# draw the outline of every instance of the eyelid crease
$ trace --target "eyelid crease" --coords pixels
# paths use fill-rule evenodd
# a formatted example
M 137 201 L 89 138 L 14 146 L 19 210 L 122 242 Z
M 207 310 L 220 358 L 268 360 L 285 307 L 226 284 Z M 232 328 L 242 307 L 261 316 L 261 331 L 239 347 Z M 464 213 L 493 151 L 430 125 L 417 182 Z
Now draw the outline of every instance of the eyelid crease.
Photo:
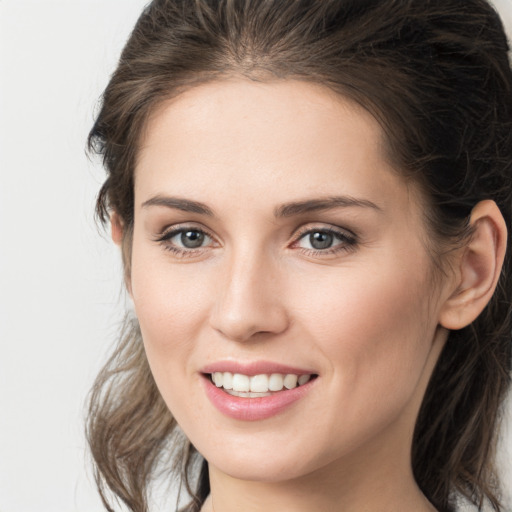
M 350 229 L 331 225 L 327 226 L 323 226 L 313 225 L 316 223 L 308 223 L 306 226 L 302 226 L 294 233 L 294 237 L 300 238 L 306 234 L 317 232 L 325 232 L 341 236 L 345 238 L 350 239 L 358 240 L 358 236 Z

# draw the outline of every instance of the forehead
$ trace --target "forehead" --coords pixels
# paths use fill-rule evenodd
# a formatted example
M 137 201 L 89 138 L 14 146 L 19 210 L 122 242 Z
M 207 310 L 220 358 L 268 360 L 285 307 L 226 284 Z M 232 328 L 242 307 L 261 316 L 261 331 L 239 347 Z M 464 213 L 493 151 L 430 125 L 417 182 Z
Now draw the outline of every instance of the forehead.
M 397 188 L 407 188 L 385 157 L 385 138 L 381 127 L 371 114 L 355 103 L 320 85 L 298 81 L 257 82 L 235 79 L 213 82 L 197 86 L 160 105 L 150 116 L 141 144 L 135 179 L 136 200 L 143 201 L 149 196 L 168 192 L 183 194 L 202 201 L 222 196 L 225 201 L 231 189 L 233 201 L 248 199 L 260 198 L 275 202 L 300 199 L 309 194 L 365 196 L 369 200 L 379 199 L 380 204 L 393 201 Z

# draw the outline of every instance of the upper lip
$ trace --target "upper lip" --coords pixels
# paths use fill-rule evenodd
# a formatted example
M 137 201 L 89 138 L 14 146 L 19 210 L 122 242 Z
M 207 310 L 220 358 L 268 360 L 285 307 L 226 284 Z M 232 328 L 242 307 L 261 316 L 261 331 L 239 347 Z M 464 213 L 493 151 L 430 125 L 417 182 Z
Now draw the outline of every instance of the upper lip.
M 294 367 L 274 362 L 266 361 L 257 361 L 243 362 L 228 360 L 211 363 L 205 366 L 201 369 L 201 373 L 205 374 L 209 374 L 217 372 L 228 372 L 241 374 L 251 376 L 262 374 L 271 374 L 275 373 L 284 374 L 307 375 L 316 374 L 311 369 Z

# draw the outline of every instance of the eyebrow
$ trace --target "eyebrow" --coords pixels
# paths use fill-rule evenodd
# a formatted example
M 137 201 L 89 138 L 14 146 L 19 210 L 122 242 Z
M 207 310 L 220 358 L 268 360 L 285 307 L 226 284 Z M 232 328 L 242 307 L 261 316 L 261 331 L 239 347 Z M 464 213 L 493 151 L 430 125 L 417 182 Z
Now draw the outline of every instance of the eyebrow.
M 177 209 L 182 211 L 200 214 L 209 216 L 213 216 L 213 211 L 208 206 L 203 203 L 182 198 L 163 196 L 158 195 L 142 203 L 142 207 L 145 208 L 152 206 L 163 206 L 168 208 Z
M 380 207 L 371 201 L 364 199 L 359 199 L 349 196 L 335 196 L 331 197 L 294 202 L 287 203 L 275 209 L 274 212 L 275 217 L 288 217 L 316 211 L 323 211 L 341 207 L 353 207 L 370 208 L 379 211 L 383 211 Z
M 383 211 L 380 207 L 371 201 L 364 199 L 360 199 L 349 196 L 336 196 L 324 198 L 306 200 L 286 203 L 274 209 L 274 216 L 277 218 L 289 217 L 316 211 L 323 211 L 341 207 L 345 208 L 350 207 L 370 208 L 379 211 Z M 141 204 L 144 209 L 151 206 L 162 206 L 187 212 L 195 213 L 208 216 L 214 216 L 213 210 L 203 203 L 182 198 L 157 195 Z

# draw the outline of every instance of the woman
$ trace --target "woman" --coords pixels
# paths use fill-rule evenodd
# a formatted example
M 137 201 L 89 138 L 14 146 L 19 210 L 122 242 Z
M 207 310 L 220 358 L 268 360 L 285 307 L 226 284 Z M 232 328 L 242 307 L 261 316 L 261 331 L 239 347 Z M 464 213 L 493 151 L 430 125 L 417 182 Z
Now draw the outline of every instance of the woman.
M 184 510 L 226 512 L 238 510 L 407 511 L 455 511 L 458 496 L 464 496 L 480 508 L 486 503 L 503 512 L 493 461 L 499 409 L 511 379 L 511 306 L 510 231 L 512 196 L 512 80 L 504 32 L 498 16 L 484 0 L 358 1 L 155 0 L 146 8 L 127 43 L 90 136 L 90 147 L 103 157 L 108 174 L 96 207 L 101 221 L 111 221 L 113 239 L 122 249 L 127 289 L 133 300 L 137 320 L 128 321 L 116 351 L 98 378 L 91 397 L 88 434 L 97 470 L 97 482 L 108 510 L 107 489 L 134 511 L 148 510 L 147 492 L 156 470 L 174 466 L 192 499 Z

